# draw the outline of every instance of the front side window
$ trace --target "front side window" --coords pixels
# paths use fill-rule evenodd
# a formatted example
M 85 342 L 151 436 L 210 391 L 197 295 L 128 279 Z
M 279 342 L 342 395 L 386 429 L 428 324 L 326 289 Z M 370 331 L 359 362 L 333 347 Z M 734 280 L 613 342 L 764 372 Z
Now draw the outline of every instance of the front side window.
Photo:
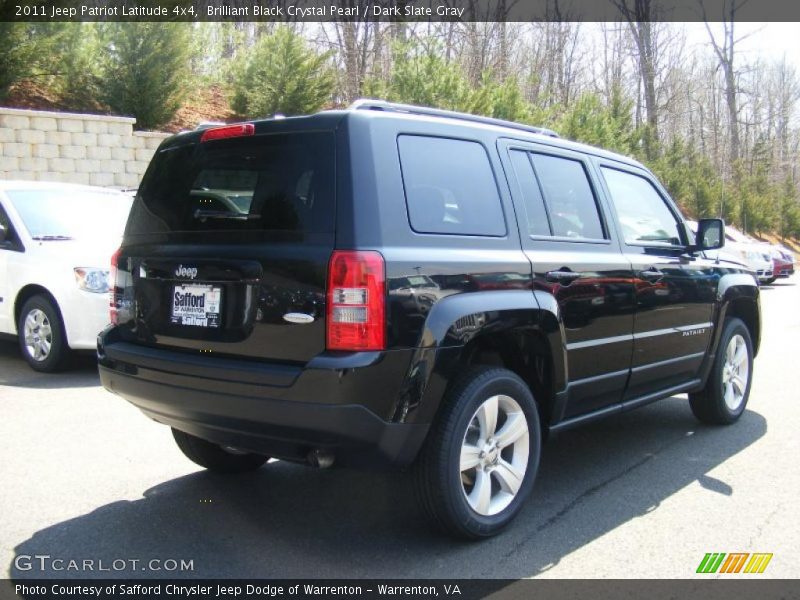
M 480 143 L 470 141 L 410 135 L 402 135 L 397 138 L 409 218 L 412 229 L 419 233 L 494 236 L 503 236 L 506 232 L 504 217 L 496 182 L 486 151 Z
M 606 167 L 602 167 L 602 171 L 608 187 L 615 208 L 626 244 L 654 244 L 682 245 L 678 221 L 654 186 L 646 179 L 634 174 Z
M 11 227 L 10 221 L 3 207 L 0 204 L 0 226 L 4 231 L 4 239 L 0 240 L 0 249 L 9 249 L 10 245 L 14 238 L 14 234 Z
M 5 211 L 0 204 L 0 225 L 8 232 L 10 228 L 10 223 Z

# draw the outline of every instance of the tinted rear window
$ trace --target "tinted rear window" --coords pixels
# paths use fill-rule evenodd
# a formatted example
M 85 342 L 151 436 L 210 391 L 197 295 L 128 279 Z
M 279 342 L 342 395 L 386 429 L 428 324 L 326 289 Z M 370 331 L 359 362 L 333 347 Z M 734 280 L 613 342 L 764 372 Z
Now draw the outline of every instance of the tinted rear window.
M 250 230 L 312 232 L 328 232 L 334 230 L 334 136 L 330 131 L 259 136 L 201 143 L 169 148 L 157 153 L 141 185 L 125 235 L 171 231 L 211 231 Z
M 397 137 L 409 219 L 412 229 L 421 233 L 503 236 L 506 230 L 498 189 L 486 150 L 480 143 L 462 140 L 419 136 L 404 135 Z

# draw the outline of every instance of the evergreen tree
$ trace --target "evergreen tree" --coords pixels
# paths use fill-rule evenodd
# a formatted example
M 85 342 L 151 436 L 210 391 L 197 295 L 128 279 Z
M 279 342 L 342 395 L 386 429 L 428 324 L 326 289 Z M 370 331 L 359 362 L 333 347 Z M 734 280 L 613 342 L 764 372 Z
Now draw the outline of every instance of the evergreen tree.
M 557 129 L 563 137 L 627 154 L 635 154 L 640 133 L 634 128 L 629 111 L 623 110 L 622 105 L 605 106 L 601 98 L 597 94 L 587 93 L 579 97 L 562 116 L 557 125 Z
M 277 113 L 292 115 L 314 113 L 330 103 L 335 83 L 329 53 L 317 53 L 307 45 L 303 37 L 295 33 L 289 27 L 281 26 L 270 34 L 261 36 L 254 48 L 246 56 L 239 75 L 235 80 L 232 107 L 238 114 L 249 118 L 266 117 Z
M 800 204 L 798 204 L 798 191 L 794 183 L 789 176 L 784 181 L 781 191 L 779 202 L 778 232 L 782 240 L 791 236 L 796 237 L 800 236 Z
M 414 45 L 402 44 L 395 47 L 393 68 L 387 91 L 388 100 L 437 108 L 468 111 L 491 105 L 487 98 L 473 97 L 465 76 L 461 69 L 454 63 L 445 61 L 438 49 L 438 44 L 430 39 Z
M 13 85 L 23 80 L 35 77 L 49 77 L 56 74 L 58 67 L 57 55 L 54 51 L 54 44 L 59 32 L 60 24 L 0 22 L 0 101 L 5 99 Z
M 81 111 L 93 111 L 99 109 L 100 87 L 102 77 L 101 44 L 96 23 L 64 23 L 64 30 L 58 41 L 58 53 L 60 57 L 59 83 L 56 87 L 59 95 L 66 108 Z
M 103 31 L 107 58 L 100 88 L 102 98 L 115 113 L 134 116 L 137 120 L 137 126 L 146 129 L 157 128 L 168 122 L 180 107 L 186 93 L 189 68 L 190 25 L 183 23 L 126 23 L 107 23 Z
M 514 77 L 508 77 L 501 83 L 493 87 L 492 94 L 492 104 L 490 116 L 497 118 L 520 122 L 526 122 L 530 121 L 532 115 L 529 105 L 523 97 L 518 80 Z

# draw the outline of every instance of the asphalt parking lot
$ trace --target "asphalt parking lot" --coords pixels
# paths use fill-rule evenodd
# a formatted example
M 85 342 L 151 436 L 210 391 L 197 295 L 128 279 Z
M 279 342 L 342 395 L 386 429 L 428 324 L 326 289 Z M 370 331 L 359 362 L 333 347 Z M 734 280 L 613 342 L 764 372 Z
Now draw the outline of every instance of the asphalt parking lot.
M 416 508 L 408 474 L 333 469 L 322 471 L 274 461 L 254 474 L 228 479 L 204 473 L 177 450 L 168 429 L 150 421 L 125 402 L 101 389 L 91 359 L 73 371 L 51 376 L 35 374 L 23 363 L 13 342 L 0 341 L 0 558 L 5 577 L 108 576 L 116 572 L 40 571 L 34 560 L 30 570 L 14 557 L 44 555 L 65 560 L 128 561 L 118 575 L 219 577 L 674 578 L 691 578 L 706 552 L 767 552 L 775 554 L 765 573 L 754 577 L 794 578 L 800 575 L 800 511 L 796 510 L 800 489 L 800 393 L 796 345 L 800 339 L 800 287 L 794 279 L 763 288 L 763 333 L 749 408 L 737 425 L 720 429 L 697 424 L 684 397 L 676 397 L 579 430 L 563 433 L 546 444 L 535 494 L 513 527 L 497 538 L 479 543 L 454 542 L 429 531 Z M 142 569 L 151 559 L 192 561 L 193 571 L 169 572 Z

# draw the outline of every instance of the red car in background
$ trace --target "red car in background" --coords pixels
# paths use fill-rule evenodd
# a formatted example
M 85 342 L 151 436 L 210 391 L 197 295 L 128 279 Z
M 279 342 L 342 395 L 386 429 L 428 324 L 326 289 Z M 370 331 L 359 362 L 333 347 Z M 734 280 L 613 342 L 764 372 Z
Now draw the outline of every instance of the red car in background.
M 787 249 L 777 246 L 773 246 L 771 254 L 773 263 L 773 277 L 766 283 L 771 283 L 780 278 L 787 278 L 794 274 L 794 255 Z

